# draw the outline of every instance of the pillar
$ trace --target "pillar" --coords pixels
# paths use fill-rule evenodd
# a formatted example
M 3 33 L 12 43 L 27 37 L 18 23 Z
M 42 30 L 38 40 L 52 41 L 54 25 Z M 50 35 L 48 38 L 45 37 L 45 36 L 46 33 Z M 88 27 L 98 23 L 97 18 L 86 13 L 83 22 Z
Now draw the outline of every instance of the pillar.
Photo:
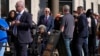
M 52 9 L 51 7 L 52 11 L 53 16 L 56 16 L 57 13 L 59 13 L 59 0 L 51 0 L 51 3 L 52 7 L 51 5 Z
M 24 2 L 26 0 L 9 0 L 9 10 L 15 10 L 15 5 L 17 1 L 23 1 Z
M 78 5 L 79 6 L 83 6 L 83 0 L 73 0 L 73 10 L 77 10 Z
M 79 0 L 73 0 L 73 10 L 75 10 L 76 12 L 78 5 L 79 7 Z
M 32 19 L 37 25 L 38 14 L 40 9 L 39 6 L 39 2 L 41 1 L 37 0 L 31 0 L 31 14 L 33 15 Z

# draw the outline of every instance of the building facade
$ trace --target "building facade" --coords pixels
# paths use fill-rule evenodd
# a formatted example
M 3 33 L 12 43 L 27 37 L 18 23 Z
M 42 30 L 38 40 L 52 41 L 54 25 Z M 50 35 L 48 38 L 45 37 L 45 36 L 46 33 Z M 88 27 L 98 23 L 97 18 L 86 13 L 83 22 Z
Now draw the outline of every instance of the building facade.
M 33 22 L 34 20 L 37 24 L 38 17 L 42 14 L 43 14 L 43 10 L 45 7 L 49 7 L 50 8 L 53 15 L 54 16 L 58 13 L 62 13 L 62 6 L 68 4 L 71 8 L 70 12 L 71 11 L 72 14 L 73 10 L 76 10 L 78 6 L 83 6 L 85 10 L 90 9 L 90 8 L 93 9 L 94 12 L 96 13 L 100 13 L 99 9 L 100 11 L 100 0 L 21 0 L 26 3 L 25 4 L 26 7 L 33 16 Z M 0 0 L 0 16 L 5 17 L 7 17 L 8 12 L 11 10 L 15 10 L 15 5 L 17 1 L 20 1 L 18 0 Z

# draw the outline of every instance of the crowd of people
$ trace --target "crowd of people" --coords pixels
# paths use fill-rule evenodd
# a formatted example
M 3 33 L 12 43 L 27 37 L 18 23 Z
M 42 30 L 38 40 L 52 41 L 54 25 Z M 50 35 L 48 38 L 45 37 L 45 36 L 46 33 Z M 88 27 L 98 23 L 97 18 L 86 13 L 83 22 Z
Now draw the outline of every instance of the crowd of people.
M 51 13 L 50 8 L 45 8 L 44 11 L 44 15 L 41 15 L 38 20 L 37 27 L 38 25 L 38 28 L 34 37 L 32 37 L 31 30 L 32 26 L 33 28 L 32 21 L 32 15 L 26 11 L 25 10 L 25 5 L 22 1 L 18 1 L 15 6 L 16 10 L 11 10 L 8 15 L 7 19 L 0 19 L 0 56 L 4 56 L 5 48 L 5 47 L 8 41 L 9 46 L 12 46 L 12 42 L 15 50 L 15 56 L 28 56 L 28 51 L 27 53 L 28 47 L 28 45 L 34 41 L 35 39 L 35 44 L 37 45 L 34 45 L 37 51 L 37 56 L 43 56 L 43 52 L 45 49 L 49 39 L 49 35 L 51 35 L 52 31 L 52 30 L 56 30 L 60 31 L 63 36 L 61 37 L 62 39 L 63 37 L 66 48 L 66 56 L 82 56 L 84 52 L 84 56 L 95 56 L 97 49 L 99 49 L 99 45 L 98 44 L 96 45 L 98 39 L 99 41 L 100 33 L 100 19 L 99 21 L 100 15 L 92 12 L 94 11 L 92 9 L 88 9 L 86 12 L 82 6 L 77 7 L 77 11 L 74 11 L 72 15 L 70 12 L 70 6 L 66 5 L 64 5 L 62 10 L 63 12 L 63 17 L 61 14 L 57 14 L 57 16 L 55 18 L 51 15 L 49 14 Z

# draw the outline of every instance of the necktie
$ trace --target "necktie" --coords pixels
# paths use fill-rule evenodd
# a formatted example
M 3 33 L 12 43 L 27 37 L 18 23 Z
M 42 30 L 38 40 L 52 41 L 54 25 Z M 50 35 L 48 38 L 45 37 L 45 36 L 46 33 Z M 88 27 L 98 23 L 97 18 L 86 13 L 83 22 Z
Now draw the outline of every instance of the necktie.
M 17 36 L 17 26 L 15 25 L 13 29 L 13 32 L 14 36 Z M 21 15 L 19 13 L 16 19 L 16 20 L 20 20 Z
M 48 21 L 47 15 L 45 19 L 46 25 Z

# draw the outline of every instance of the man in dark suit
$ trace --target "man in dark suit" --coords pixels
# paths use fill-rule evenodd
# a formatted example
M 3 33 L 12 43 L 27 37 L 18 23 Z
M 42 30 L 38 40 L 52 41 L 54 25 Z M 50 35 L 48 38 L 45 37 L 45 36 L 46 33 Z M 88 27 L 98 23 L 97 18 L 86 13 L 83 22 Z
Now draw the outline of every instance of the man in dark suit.
M 38 25 L 41 25 L 42 24 L 46 26 L 47 27 L 47 31 L 49 35 L 54 26 L 54 19 L 50 14 L 50 9 L 49 8 L 45 8 L 44 11 L 45 15 L 40 16 L 38 23 Z
M 88 22 L 85 14 L 84 13 L 84 8 L 81 6 L 80 5 L 77 9 L 78 15 L 79 13 L 78 22 L 78 37 L 75 39 L 77 39 L 76 43 L 76 47 L 77 51 L 76 49 L 76 55 L 74 56 L 82 56 L 82 48 L 84 52 L 84 55 L 87 56 L 88 56 L 88 43 L 87 39 L 88 35 Z
M 32 26 L 32 20 L 31 13 L 30 15 L 27 11 L 26 13 L 24 9 L 25 7 L 25 6 L 23 2 L 22 1 L 18 1 L 16 4 L 17 16 L 14 21 L 10 22 L 12 23 L 10 24 L 14 26 L 13 31 L 13 33 L 15 37 L 14 41 L 15 39 L 15 44 L 14 42 L 16 51 L 16 56 L 27 56 L 27 48 L 28 50 L 27 46 L 31 41 L 32 43 L 32 37 L 31 36 L 30 29 Z

